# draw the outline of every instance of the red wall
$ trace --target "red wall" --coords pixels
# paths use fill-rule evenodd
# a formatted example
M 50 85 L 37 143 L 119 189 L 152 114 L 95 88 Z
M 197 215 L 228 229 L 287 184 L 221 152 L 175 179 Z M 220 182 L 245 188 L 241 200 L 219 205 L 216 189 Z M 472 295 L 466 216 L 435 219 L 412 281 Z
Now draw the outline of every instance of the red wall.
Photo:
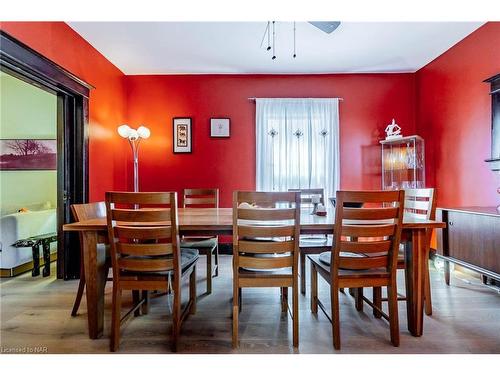
M 500 72 L 500 23 L 489 22 L 415 74 L 282 75 L 126 76 L 63 22 L 2 22 L 1 28 L 94 86 L 90 98 L 90 200 L 101 200 L 106 190 L 131 188 L 131 157 L 127 143 L 116 135 L 116 127 L 125 121 L 136 127 L 141 122 L 152 128 L 152 137 L 141 144 L 141 187 L 145 190 L 181 189 L 186 186 L 219 186 L 222 190 L 222 205 L 229 205 L 231 191 L 235 189 L 251 189 L 255 187 L 255 160 L 254 105 L 247 97 L 343 97 L 340 107 L 341 141 L 341 188 L 378 188 L 380 183 L 378 141 L 386 124 L 394 117 L 403 128 L 404 134 L 420 133 L 426 140 L 428 186 L 438 187 L 438 205 L 497 205 L 498 199 L 495 189 L 500 183 L 499 178 L 489 170 L 484 160 L 489 157 L 491 114 L 488 86 L 482 80 Z M 172 150 L 172 119 L 176 116 L 192 116 L 194 123 L 193 153 L 189 155 L 173 155 Z M 209 139 L 209 117 L 231 117 L 231 139 Z
M 247 99 L 251 97 L 341 97 L 345 100 L 340 103 L 341 163 L 341 188 L 380 188 L 380 147 L 378 143 L 386 126 L 394 116 L 406 135 L 415 132 L 414 113 L 414 74 L 344 74 L 339 75 L 219 75 L 147 76 L 127 76 L 128 121 L 134 128 L 142 123 L 151 128 L 151 138 L 142 142 L 140 152 L 140 181 L 142 190 L 176 190 L 180 192 L 184 187 L 219 187 L 221 191 L 221 206 L 230 206 L 232 191 L 238 189 L 255 189 L 255 103 Z M 193 154 L 172 154 L 172 117 L 193 117 Z M 231 121 L 231 137 L 227 139 L 214 139 L 209 137 L 209 121 L 210 117 L 229 117 Z
M 496 189 L 500 185 L 500 176 L 492 174 L 484 160 L 490 157 L 491 147 L 491 100 L 489 96 L 489 84 L 481 82 L 500 72 L 500 22 L 490 22 L 483 26 L 416 73 L 417 131 L 426 140 L 426 153 L 428 186 L 435 186 L 438 190 L 438 206 L 467 206 L 471 205 L 488 206 L 498 205 L 499 199 Z
M 95 87 L 90 93 L 89 114 L 89 151 L 90 197 L 91 201 L 103 200 L 105 191 L 125 189 L 127 185 L 126 175 L 129 152 L 127 144 L 116 135 L 116 127 L 125 121 L 126 106 L 124 74 L 112 64 L 67 25 L 62 22 L 1 22 L 0 28 Z

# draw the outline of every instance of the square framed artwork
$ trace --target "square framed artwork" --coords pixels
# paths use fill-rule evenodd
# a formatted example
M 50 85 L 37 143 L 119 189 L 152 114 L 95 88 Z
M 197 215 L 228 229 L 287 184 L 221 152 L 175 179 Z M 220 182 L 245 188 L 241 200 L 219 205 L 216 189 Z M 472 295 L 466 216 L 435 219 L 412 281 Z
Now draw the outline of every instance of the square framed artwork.
M 230 119 L 228 118 L 211 118 L 210 121 L 210 136 L 213 137 L 223 138 L 226 137 L 230 137 Z
M 179 118 L 175 117 L 177 118 L 173 118 L 173 153 L 192 153 L 192 118 Z

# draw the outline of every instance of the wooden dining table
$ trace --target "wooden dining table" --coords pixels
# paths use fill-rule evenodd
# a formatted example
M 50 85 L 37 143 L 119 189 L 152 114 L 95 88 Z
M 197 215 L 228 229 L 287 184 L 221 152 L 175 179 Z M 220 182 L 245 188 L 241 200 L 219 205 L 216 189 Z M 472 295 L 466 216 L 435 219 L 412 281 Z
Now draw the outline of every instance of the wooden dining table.
M 103 335 L 104 319 L 104 289 L 107 276 L 107 268 L 105 262 L 105 251 L 98 251 L 98 236 L 107 236 L 107 229 L 106 218 L 97 218 L 63 225 L 63 231 L 81 232 L 83 251 L 82 250 L 86 285 L 86 293 L 88 324 L 88 331 L 90 339 L 97 339 Z M 424 278 L 429 255 L 428 230 L 444 228 L 446 224 L 438 221 L 417 219 L 412 217 L 405 217 L 403 221 L 403 235 L 413 246 L 407 246 L 406 261 L 406 297 L 408 330 L 414 336 L 421 336 L 423 332 Z M 178 208 L 178 219 L 180 235 L 232 235 L 232 208 Z M 301 234 L 333 234 L 335 214 L 334 209 L 329 209 L 326 216 L 311 215 L 310 210 L 302 209 L 301 214 Z

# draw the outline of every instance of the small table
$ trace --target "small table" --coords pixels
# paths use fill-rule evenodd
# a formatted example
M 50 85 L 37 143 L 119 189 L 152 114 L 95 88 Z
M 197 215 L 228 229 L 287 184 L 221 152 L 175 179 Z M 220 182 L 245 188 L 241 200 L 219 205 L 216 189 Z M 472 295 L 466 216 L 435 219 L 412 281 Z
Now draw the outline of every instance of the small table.
M 50 275 L 50 243 L 57 241 L 57 233 L 53 232 L 55 233 L 51 233 L 34 236 L 16 241 L 12 246 L 17 248 L 24 247 L 32 247 L 32 252 L 33 262 L 32 277 L 40 275 L 39 248 L 42 244 L 44 262 L 43 277 L 46 277 Z

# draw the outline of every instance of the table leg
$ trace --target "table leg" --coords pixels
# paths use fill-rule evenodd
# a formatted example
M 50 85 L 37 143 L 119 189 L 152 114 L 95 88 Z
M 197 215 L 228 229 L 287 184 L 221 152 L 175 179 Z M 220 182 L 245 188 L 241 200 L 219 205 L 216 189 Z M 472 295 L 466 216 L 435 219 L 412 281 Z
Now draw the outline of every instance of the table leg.
M 34 277 L 40 275 L 40 271 L 39 269 L 40 265 L 39 258 L 40 254 L 39 253 L 39 244 L 37 241 L 32 247 L 32 254 L 33 262 L 32 277 Z
M 103 335 L 104 315 L 104 289 L 107 276 L 107 268 L 105 264 L 105 252 L 97 252 L 97 232 L 91 231 L 84 231 L 82 234 L 83 257 L 86 286 L 86 294 L 89 336 L 92 339 L 97 339 Z
M 43 258 L 44 260 L 43 277 L 47 277 L 50 276 L 50 244 L 49 240 L 42 240 Z
M 425 261 L 428 257 L 428 246 L 426 246 L 426 229 L 412 229 L 411 245 L 406 247 L 406 273 L 405 271 L 407 289 L 406 292 L 408 329 L 413 336 L 421 336 L 423 333 L 423 316 L 424 294 L 424 283 Z

